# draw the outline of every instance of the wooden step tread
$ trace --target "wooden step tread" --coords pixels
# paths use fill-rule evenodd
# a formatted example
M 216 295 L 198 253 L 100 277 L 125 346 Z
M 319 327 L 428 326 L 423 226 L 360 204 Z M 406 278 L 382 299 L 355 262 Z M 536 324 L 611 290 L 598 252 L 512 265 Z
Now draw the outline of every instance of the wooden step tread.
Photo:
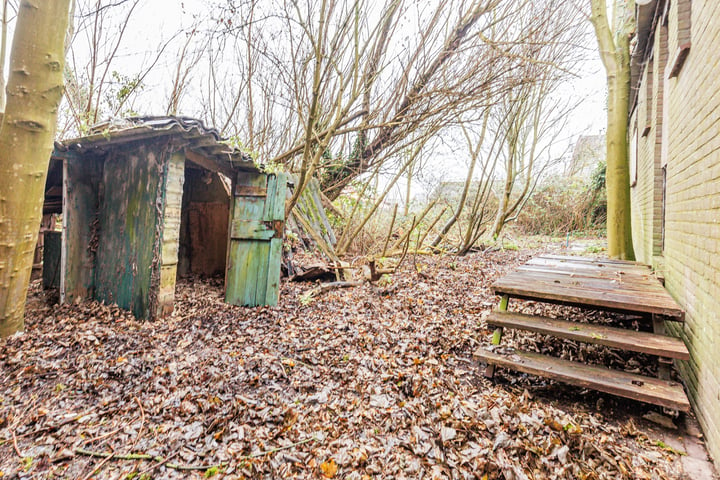
M 688 411 L 691 407 L 681 384 L 597 366 L 593 366 L 529 352 L 518 351 L 508 354 L 496 353 L 480 347 L 474 354 L 476 359 L 491 364 L 560 381 L 566 383 L 665 407 L 681 411 Z
M 689 360 L 690 356 L 687 347 L 681 339 L 674 337 L 595 324 L 583 323 L 517 313 L 492 311 L 486 321 L 489 325 L 524 330 L 587 343 L 598 344 L 625 350 L 684 360 Z

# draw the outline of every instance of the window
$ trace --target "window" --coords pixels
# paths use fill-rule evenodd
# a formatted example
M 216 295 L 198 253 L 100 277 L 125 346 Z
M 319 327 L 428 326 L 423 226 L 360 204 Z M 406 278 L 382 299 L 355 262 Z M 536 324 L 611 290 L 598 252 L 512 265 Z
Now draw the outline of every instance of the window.
M 671 38 L 670 41 L 670 48 L 673 55 L 670 65 L 669 77 L 672 78 L 678 75 L 686 59 L 691 47 L 691 28 L 692 0 L 674 0 L 670 2 L 669 12 L 670 20 L 674 22 L 670 29 Z
M 654 97 L 653 96 L 653 84 L 654 76 L 653 72 L 654 64 L 654 58 L 652 55 L 647 62 L 645 70 L 645 112 L 644 127 L 642 130 L 642 137 L 646 136 L 649 132 L 652 125 Z

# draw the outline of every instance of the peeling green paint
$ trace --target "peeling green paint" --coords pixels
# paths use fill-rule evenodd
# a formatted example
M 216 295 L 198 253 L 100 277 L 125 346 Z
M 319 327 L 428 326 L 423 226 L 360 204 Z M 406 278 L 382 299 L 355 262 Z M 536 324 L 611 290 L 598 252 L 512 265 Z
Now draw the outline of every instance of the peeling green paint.
M 284 221 L 284 211 L 287 177 L 283 174 L 240 173 L 236 181 L 237 185 L 233 185 L 233 191 L 249 191 L 266 188 L 266 196 L 236 196 L 233 200 L 228 265 L 226 279 L 226 302 L 238 305 L 258 306 L 263 305 L 276 305 L 278 301 L 281 257 L 282 253 L 282 237 L 272 233 L 283 230 L 275 223 Z
M 162 164 L 151 147 L 141 146 L 133 151 L 115 151 L 105 160 L 102 179 L 104 191 L 99 203 L 99 225 L 100 235 L 95 268 L 95 298 L 106 303 L 115 303 L 121 307 L 132 311 L 137 318 L 150 318 L 151 267 L 156 239 L 157 210 L 156 205 L 158 189 L 161 185 Z

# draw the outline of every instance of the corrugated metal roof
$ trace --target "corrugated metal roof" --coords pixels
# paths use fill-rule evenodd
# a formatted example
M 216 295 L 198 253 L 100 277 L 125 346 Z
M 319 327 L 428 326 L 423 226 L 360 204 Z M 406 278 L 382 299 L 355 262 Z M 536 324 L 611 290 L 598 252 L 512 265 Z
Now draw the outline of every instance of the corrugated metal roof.
M 126 143 L 152 139 L 168 136 L 175 136 L 179 138 L 181 147 L 214 161 L 226 167 L 247 171 L 258 171 L 257 167 L 249 155 L 223 142 L 221 135 L 216 129 L 206 127 L 201 120 L 186 117 L 170 116 L 145 116 L 143 117 L 133 117 L 105 122 L 92 127 L 88 136 L 56 142 L 55 147 L 56 152 L 91 152 L 101 154 L 108 152 L 113 148 Z

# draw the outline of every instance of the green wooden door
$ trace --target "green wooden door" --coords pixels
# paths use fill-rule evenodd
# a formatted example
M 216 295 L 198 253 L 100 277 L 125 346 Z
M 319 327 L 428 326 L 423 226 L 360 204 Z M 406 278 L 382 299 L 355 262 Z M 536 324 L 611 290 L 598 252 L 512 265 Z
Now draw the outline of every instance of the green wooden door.
M 275 306 L 278 301 L 284 225 L 284 214 L 287 180 L 285 174 L 268 174 L 249 172 L 240 172 L 235 186 L 231 209 L 230 235 L 226 277 L 226 302 L 237 305 L 257 306 L 264 305 Z

